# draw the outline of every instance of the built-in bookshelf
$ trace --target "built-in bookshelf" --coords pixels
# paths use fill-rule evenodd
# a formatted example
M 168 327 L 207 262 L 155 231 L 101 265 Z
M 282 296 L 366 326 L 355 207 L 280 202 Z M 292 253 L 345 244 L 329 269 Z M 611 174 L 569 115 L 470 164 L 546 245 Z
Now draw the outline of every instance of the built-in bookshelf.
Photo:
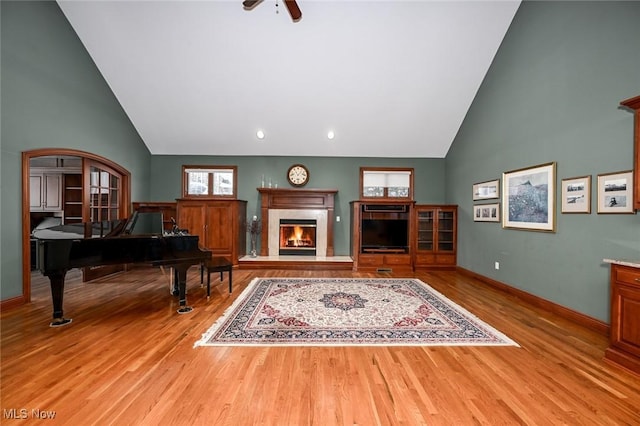
M 83 221 L 83 197 L 82 174 L 63 174 L 63 190 L 64 224 L 79 223 Z

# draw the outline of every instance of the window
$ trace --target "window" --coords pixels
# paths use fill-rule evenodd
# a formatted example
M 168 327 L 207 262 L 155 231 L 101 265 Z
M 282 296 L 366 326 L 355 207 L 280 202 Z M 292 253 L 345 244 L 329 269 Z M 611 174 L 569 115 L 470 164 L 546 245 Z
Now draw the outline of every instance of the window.
M 89 165 L 89 218 L 90 222 L 112 221 L 121 218 L 120 191 L 121 193 L 121 177 L 117 172 L 97 163 L 93 163 Z
M 237 166 L 183 166 L 183 198 L 236 198 Z
M 361 189 L 361 199 L 373 198 L 384 199 L 398 199 L 413 200 L 413 169 L 395 168 L 367 168 L 363 167 L 360 169 Z

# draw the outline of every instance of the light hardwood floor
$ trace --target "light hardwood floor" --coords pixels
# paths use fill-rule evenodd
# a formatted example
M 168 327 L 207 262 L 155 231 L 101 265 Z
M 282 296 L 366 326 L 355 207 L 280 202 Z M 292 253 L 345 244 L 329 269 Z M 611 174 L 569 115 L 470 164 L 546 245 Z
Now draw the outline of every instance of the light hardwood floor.
M 48 282 L 34 276 L 33 303 L 1 313 L 1 424 L 24 424 L 24 420 L 8 419 L 26 414 L 30 424 L 101 425 L 511 425 L 640 425 L 640 378 L 602 361 L 607 337 L 528 305 L 457 272 L 415 273 L 417 277 L 518 342 L 522 347 L 209 347 L 192 348 L 194 343 L 254 277 L 314 277 L 389 276 L 393 274 L 357 274 L 345 271 L 234 270 L 234 294 L 228 296 L 226 279 L 221 285 L 218 274 L 212 274 L 212 298 L 207 300 L 195 269 L 189 273 L 188 301 L 196 309 L 188 315 L 177 315 L 177 300 L 169 295 L 168 280 L 160 269 L 138 268 L 124 274 L 83 284 L 72 270 L 65 294 L 65 315 L 74 322 L 63 328 L 50 328 L 51 304 Z M 54 420 L 37 420 L 36 412 L 55 412 Z

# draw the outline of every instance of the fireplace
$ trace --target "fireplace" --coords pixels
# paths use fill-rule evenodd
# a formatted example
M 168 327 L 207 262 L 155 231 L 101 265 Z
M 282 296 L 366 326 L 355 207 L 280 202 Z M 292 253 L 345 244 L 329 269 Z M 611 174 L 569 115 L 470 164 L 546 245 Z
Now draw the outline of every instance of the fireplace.
M 301 255 L 316 256 L 316 219 L 280 219 L 279 234 L 279 255 Z
M 333 240 L 334 196 L 337 190 L 329 189 L 297 189 L 275 188 L 257 188 L 261 195 L 261 211 L 263 227 L 260 246 L 260 256 L 280 256 L 281 239 L 280 232 L 281 219 L 292 220 L 299 224 L 305 225 L 311 220 L 315 221 L 314 254 L 308 253 L 313 250 L 294 248 L 301 254 L 318 257 L 334 256 Z M 293 247 L 286 254 L 292 254 Z

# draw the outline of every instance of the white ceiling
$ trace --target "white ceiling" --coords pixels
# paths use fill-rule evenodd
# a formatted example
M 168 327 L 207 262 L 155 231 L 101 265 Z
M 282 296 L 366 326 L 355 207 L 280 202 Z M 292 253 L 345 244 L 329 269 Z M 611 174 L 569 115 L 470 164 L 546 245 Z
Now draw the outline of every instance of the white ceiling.
M 370 0 L 350 1 L 298 0 L 303 19 L 293 23 L 282 1 L 265 0 L 251 11 L 243 10 L 242 0 L 176 1 L 72 1 L 57 1 L 152 154 L 343 156 L 444 158 L 521 1 L 517 0 L 429 1 Z M 261 142 L 255 136 L 259 128 L 267 135 Z M 326 138 L 329 130 L 336 132 L 333 141 Z

